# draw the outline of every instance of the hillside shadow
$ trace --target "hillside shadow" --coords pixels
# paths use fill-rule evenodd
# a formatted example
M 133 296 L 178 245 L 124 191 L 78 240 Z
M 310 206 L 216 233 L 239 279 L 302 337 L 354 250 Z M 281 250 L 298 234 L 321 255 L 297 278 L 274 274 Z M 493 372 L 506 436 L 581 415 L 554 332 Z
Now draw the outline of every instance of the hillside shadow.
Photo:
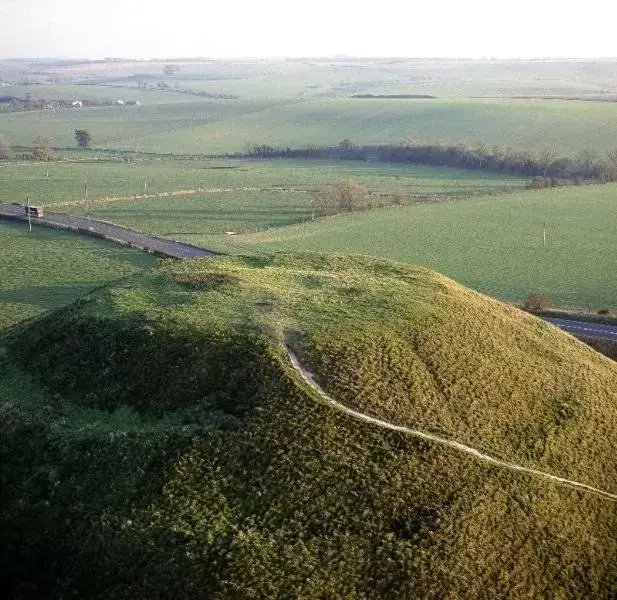
M 85 283 L 65 284 L 41 286 L 31 286 L 20 288 L 16 290 L 8 290 L 0 291 L 0 302 L 6 302 L 26 304 L 47 310 L 56 308 L 62 305 L 65 305 L 88 293 L 93 289 L 101 285 L 102 283 L 95 281 Z

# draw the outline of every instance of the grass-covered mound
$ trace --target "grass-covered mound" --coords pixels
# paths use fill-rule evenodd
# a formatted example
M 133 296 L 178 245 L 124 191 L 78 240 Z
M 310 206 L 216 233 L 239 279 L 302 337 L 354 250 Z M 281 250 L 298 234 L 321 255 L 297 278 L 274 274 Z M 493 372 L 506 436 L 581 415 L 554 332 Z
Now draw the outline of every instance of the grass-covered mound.
M 617 503 L 537 477 L 489 465 L 459 451 L 363 422 L 324 402 L 292 367 L 283 346 L 290 345 L 334 400 L 381 419 L 429 431 L 471 445 L 488 454 L 617 493 L 617 365 L 545 323 L 468 290 L 435 273 L 382 260 L 355 257 L 282 255 L 260 259 L 220 259 L 167 264 L 155 271 L 96 292 L 70 306 L 0 337 L 1 566 L 10 597 L 19 598 L 550 598 L 614 598 L 617 593 Z

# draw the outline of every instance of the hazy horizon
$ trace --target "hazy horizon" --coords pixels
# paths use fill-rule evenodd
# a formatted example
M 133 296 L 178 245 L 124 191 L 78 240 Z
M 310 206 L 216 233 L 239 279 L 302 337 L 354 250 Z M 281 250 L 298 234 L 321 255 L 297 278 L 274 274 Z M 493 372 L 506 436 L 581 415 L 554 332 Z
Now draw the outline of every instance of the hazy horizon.
M 588 0 L 583 11 L 567 11 L 559 0 L 521 0 L 515 5 L 496 8 L 493 0 L 471 0 L 463 6 L 453 0 L 448 0 L 438 5 L 415 7 L 399 0 L 386 0 L 378 5 L 362 6 L 346 0 L 337 3 L 315 0 L 309 5 L 290 6 L 281 0 L 265 0 L 257 4 L 243 0 L 234 4 L 206 6 L 198 0 L 177 0 L 173 2 L 133 0 L 110 0 L 97 4 L 79 4 L 71 0 L 0 0 L 0 58 L 103 59 L 110 56 L 130 59 L 211 58 L 289 58 L 312 57 L 511 59 L 609 59 L 617 56 L 617 40 L 612 32 L 617 6 L 607 0 Z

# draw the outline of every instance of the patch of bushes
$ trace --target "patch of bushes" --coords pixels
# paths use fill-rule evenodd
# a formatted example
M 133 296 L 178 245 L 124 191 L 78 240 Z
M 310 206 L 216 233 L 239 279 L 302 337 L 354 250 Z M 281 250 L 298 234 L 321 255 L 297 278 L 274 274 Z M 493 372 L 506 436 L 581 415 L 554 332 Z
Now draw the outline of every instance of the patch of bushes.
M 191 289 L 200 289 L 213 288 L 224 285 L 237 283 L 238 279 L 230 274 L 214 271 L 183 271 L 181 272 L 172 272 L 166 275 L 169 281 L 183 285 Z
M 536 311 L 541 311 L 549 309 L 553 306 L 549 296 L 545 293 L 534 292 L 529 294 L 524 306 L 525 310 Z

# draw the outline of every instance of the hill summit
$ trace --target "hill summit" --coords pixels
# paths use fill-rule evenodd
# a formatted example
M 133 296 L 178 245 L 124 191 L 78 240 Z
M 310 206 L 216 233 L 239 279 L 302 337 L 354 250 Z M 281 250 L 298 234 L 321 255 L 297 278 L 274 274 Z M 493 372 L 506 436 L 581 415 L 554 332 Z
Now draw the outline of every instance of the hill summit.
M 0 339 L 1 559 L 10 597 L 19 598 L 530 598 L 615 598 L 617 585 L 617 365 L 547 323 L 467 289 L 437 273 L 388 261 L 355 256 L 281 255 L 163 263 L 153 271 L 98 290 L 70 306 L 14 329 Z

